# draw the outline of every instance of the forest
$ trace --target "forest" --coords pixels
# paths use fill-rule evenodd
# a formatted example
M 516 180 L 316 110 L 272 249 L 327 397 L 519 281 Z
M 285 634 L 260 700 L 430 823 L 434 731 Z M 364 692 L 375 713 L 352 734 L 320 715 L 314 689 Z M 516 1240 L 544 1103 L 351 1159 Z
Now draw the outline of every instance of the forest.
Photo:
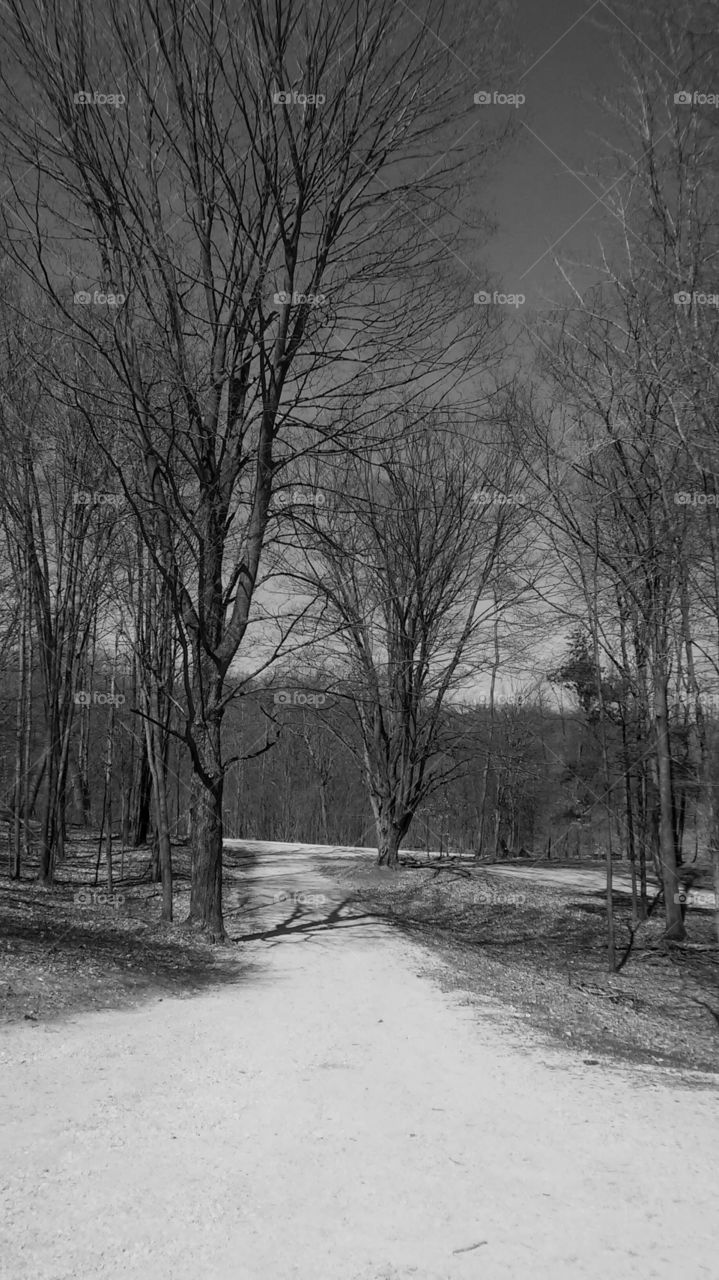
M 598 156 L 609 228 L 587 284 L 557 259 L 568 300 L 529 316 L 465 264 L 478 235 L 465 216 L 470 193 L 516 136 L 517 122 L 470 89 L 480 73 L 505 96 L 515 52 L 492 5 L 483 16 L 482 67 L 473 69 L 458 113 L 457 66 L 448 80 L 446 47 L 383 3 L 291 12 L 248 5 L 239 40 L 218 11 L 198 13 L 176 0 L 123 13 L 110 4 L 111 47 L 91 25 L 10 0 L 13 65 L 0 124 L 12 187 L 2 205 L 0 473 L 2 720 L 0 775 L 10 877 L 36 861 L 40 883 L 50 887 L 78 831 L 93 831 L 109 889 L 123 849 L 149 845 L 149 874 L 162 884 L 162 920 L 171 920 L 173 841 L 192 846 L 191 924 L 221 940 L 223 839 L 242 838 L 376 846 L 380 865 L 397 868 L 402 848 L 492 858 L 596 859 L 628 864 L 640 918 L 648 910 L 647 872 L 658 878 L 669 939 L 684 937 L 683 867 L 712 862 L 719 891 L 719 807 L 716 803 L 719 609 L 716 445 L 718 294 L 716 290 L 717 115 L 699 92 L 717 69 L 716 36 L 686 28 L 679 5 L 642 14 L 653 51 L 622 29 L 616 37 L 626 88 L 608 109 L 617 143 Z M 21 110 L 28 82 L 43 86 L 35 114 Z M 172 40 L 161 36 L 166 15 L 175 16 Z

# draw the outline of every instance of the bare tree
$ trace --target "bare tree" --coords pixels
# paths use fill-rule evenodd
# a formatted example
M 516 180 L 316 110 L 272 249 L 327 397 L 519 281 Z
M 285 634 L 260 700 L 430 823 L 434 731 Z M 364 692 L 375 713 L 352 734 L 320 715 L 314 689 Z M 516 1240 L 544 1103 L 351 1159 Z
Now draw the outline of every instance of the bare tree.
M 113 510 L 99 501 L 102 471 L 93 455 L 92 442 L 83 422 L 54 399 L 48 379 L 38 371 L 48 349 L 39 325 L 20 325 L 16 316 L 6 317 L 3 341 L 13 371 L 0 406 L 0 426 L 4 449 L 4 465 L 0 483 L 4 523 L 18 582 L 25 581 L 26 646 L 30 648 L 32 623 L 42 682 L 48 740 L 44 768 L 46 788 L 40 869 L 42 882 L 52 884 L 55 858 L 63 856 L 65 829 L 65 802 L 77 682 L 93 621 L 105 590 L 111 558 Z M 29 766 L 27 738 L 23 750 L 25 777 Z M 16 808 L 20 802 L 20 774 L 16 778 Z
M 626 25 L 618 52 L 628 90 L 611 107 L 623 127 L 623 145 L 615 160 L 619 172 L 608 187 L 607 205 L 622 233 L 622 277 L 628 291 L 644 298 L 640 321 L 645 362 L 661 386 L 667 405 L 666 421 L 681 446 L 684 464 L 677 469 L 674 501 L 692 503 L 691 511 L 679 511 L 684 526 L 690 516 L 681 571 L 683 641 L 696 718 L 696 738 L 703 783 L 710 811 L 709 842 L 713 860 L 719 938 L 719 808 L 715 802 L 719 741 L 709 732 L 701 701 L 710 679 L 719 673 L 719 527 L 717 509 L 719 493 L 719 447 L 716 409 L 718 392 L 716 354 L 719 331 L 715 266 L 719 243 L 716 210 L 719 193 L 719 132 L 713 107 L 705 105 L 719 74 L 719 41 L 716 34 L 716 9 L 710 0 L 683 0 L 645 8 L 632 38 Z M 699 652 L 703 658 L 701 671 L 696 664 Z M 616 278 L 605 262 L 606 275 Z
M 494 664 L 493 627 L 495 616 L 523 596 L 519 573 L 529 574 L 530 562 L 522 532 L 527 520 L 515 482 L 520 473 L 503 441 L 482 442 L 478 423 L 448 414 L 434 413 L 413 425 L 411 412 L 401 432 L 366 456 L 354 456 L 331 470 L 323 503 L 296 520 L 304 529 L 291 580 L 317 600 L 325 660 L 334 666 L 341 682 L 336 686 L 348 700 L 360 734 L 354 750 L 362 766 L 375 818 L 379 865 L 396 867 L 399 847 L 421 802 L 457 772 L 444 708 L 480 667 Z
M 545 417 L 539 429 L 543 444 L 534 454 L 546 493 L 545 520 L 563 533 L 556 545 L 571 578 L 582 592 L 597 642 L 598 579 L 601 574 L 604 609 L 611 608 L 619 596 L 629 602 L 636 623 L 637 663 L 648 679 L 647 733 L 657 799 L 659 868 L 664 890 L 668 937 L 682 938 L 683 925 L 676 897 L 677 851 L 673 817 L 674 799 L 669 731 L 669 699 L 673 619 L 677 603 L 685 522 L 677 521 L 673 495 L 683 452 L 673 439 L 668 422 L 670 410 L 667 389 L 647 360 L 641 319 L 651 302 L 646 290 L 618 281 L 614 295 L 593 293 L 582 299 L 574 312 L 564 312 L 554 333 L 547 328 L 541 364 L 553 381 L 563 404 L 564 436 L 559 427 L 560 416 Z
M 226 676 L 246 636 L 261 569 L 275 484 L 297 455 L 341 444 L 332 411 L 338 396 L 368 391 L 366 373 L 379 363 L 389 377 L 439 383 L 471 361 L 480 321 L 469 322 L 448 284 L 456 234 L 446 210 L 458 162 L 454 142 L 471 128 L 473 164 L 495 146 L 498 132 L 472 118 L 474 77 L 453 70 L 440 3 L 424 5 L 420 18 L 390 0 L 288 0 L 280 5 L 251 0 L 239 11 L 224 0 L 210 9 L 181 0 L 107 0 L 96 13 L 87 0 L 10 1 L 8 43 L 19 70 L 5 80 L 11 105 L 3 122 L 14 189 L 5 220 L 10 251 L 53 300 L 58 314 L 76 335 L 79 366 L 94 373 L 93 387 L 64 378 L 67 392 L 93 425 L 97 444 L 115 466 L 130 508 L 168 586 L 183 651 L 187 742 L 193 764 L 191 923 L 223 937 L 221 898 L 223 761 L 221 741 Z M 481 75 L 496 75 L 500 4 L 488 0 L 476 13 Z M 31 86 L 37 105 L 30 123 L 19 81 Z M 191 552 L 189 572 L 172 555 L 178 542 Z M 377 423 L 377 396 L 364 421 Z M 88 306 L 72 303 L 82 285 Z

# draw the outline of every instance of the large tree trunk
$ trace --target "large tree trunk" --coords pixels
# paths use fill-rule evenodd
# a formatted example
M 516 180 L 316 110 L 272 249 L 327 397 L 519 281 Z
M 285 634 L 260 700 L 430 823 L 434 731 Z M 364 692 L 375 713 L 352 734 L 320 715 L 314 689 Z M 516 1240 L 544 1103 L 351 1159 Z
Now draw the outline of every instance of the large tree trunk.
M 133 813 L 131 822 L 132 830 L 132 845 L 137 848 L 147 843 L 149 834 L 151 811 L 152 774 L 149 763 L 146 743 L 143 739 L 139 747 L 136 760 L 136 773 L 132 793 L 132 803 Z
M 407 815 L 399 821 L 391 816 L 388 802 L 381 799 L 373 799 L 372 805 L 376 823 L 378 854 L 377 865 L 391 869 L 396 869 L 399 865 L 399 847 L 409 827 L 411 820 L 411 815 Z
M 222 911 L 222 843 L 223 835 L 222 812 L 222 779 L 214 780 L 211 786 L 205 786 L 196 773 L 192 780 L 192 842 L 191 846 L 192 868 L 192 880 L 190 909 L 187 924 L 207 932 L 212 942 L 226 940 Z
M 195 726 L 194 736 L 204 774 L 203 778 L 195 766 L 191 784 L 191 850 L 192 872 L 190 910 L 186 925 L 203 930 L 213 942 L 226 940 L 222 911 L 223 799 L 223 777 L 221 759 L 221 730 L 222 710 L 215 710 L 204 724 Z

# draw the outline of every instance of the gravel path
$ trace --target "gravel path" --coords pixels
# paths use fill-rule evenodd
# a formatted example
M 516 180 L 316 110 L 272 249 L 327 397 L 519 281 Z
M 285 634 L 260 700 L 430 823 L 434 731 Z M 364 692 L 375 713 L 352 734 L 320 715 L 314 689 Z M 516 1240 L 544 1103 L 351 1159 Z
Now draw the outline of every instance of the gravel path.
M 271 893 L 322 892 L 339 903 L 339 890 L 317 875 L 310 855 L 259 855 L 248 878 L 259 923 L 279 928 L 276 937 L 242 944 L 246 968 L 238 983 L 195 998 L 155 1000 L 136 1010 L 86 1015 L 66 1024 L 13 1025 L 3 1033 L 0 1084 L 5 1128 L 1 1176 L 0 1276 L 9 1280 L 343 1280 L 607 1280 L 715 1279 L 719 1273 L 718 1093 L 668 1072 L 588 1066 L 572 1054 L 539 1047 L 488 1004 L 477 1008 L 442 992 L 426 973 L 438 964 L 427 952 L 373 921 L 357 920 L 297 933 L 283 932 L 288 900 L 270 904 Z M 314 907 L 291 904 L 302 924 Z
M 585 868 L 569 868 L 565 867 L 553 868 L 532 866 L 524 867 L 500 867 L 494 865 L 483 868 L 486 874 L 501 876 L 518 882 L 527 881 L 589 894 L 606 891 L 606 873 L 603 867 Z M 708 910 L 714 910 L 714 894 L 712 890 L 702 889 L 691 889 L 691 900 L 693 909 L 700 908 Z M 631 894 L 632 888 L 630 876 L 616 869 L 613 874 L 613 892 L 618 893 Z M 649 887 L 650 898 L 656 891 L 656 885 L 652 877 Z

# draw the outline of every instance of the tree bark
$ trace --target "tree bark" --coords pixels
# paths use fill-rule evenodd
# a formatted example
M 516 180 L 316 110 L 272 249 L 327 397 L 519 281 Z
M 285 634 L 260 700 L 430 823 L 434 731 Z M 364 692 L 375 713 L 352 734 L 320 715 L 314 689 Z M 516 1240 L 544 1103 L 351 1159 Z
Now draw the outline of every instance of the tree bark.
M 108 894 L 113 895 L 112 830 L 113 815 L 112 802 L 112 795 L 114 747 L 115 704 L 113 700 L 110 705 L 107 724 L 104 789 L 103 802 L 103 820 L 107 823 L 105 853 L 107 885 Z M 114 669 L 111 684 L 111 696 L 114 700 L 115 688 L 115 674 Z M 117 661 L 117 639 L 116 641 L 115 663 Z
M 192 830 L 191 856 L 192 860 L 192 881 L 190 910 L 187 925 L 206 931 L 211 941 L 218 942 L 226 940 L 222 911 L 222 844 L 223 836 L 222 805 L 223 779 L 214 779 L 209 787 L 194 773 L 191 786 Z
M 397 869 L 399 865 L 399 847 L 409 827 L 411 820 L 411 815 L 407 815 L 399 820 L 392 817 L 388 810 L 387 803 L 381 799 L 373 798 L 372 805 L 375 817 L 378 851 L 377 865 L 391 869 Z
M 190 910 L 186 925 L 205 931 L 212 942 L 226 941 L 222 909 L 223 801 L 224 780 L 221 758 L 221 736 L 222 710 L 218 705 L 221 689 L 218 685 L 211 696 L 214 709 L 206 714 L 204 722 L 196 724 L 194 736 L 198 756 L 193 772 L 191 784 L 191 851 L 192 873 Z M 197 691 L 197 706 L 203 693 L 207 700 L 210 691 L 206 688 Z
M 26 684 L 28 679 L 27 654 L 27 636 L 29 605 L 29 571 L 23 568 L 20 604 L 20 625 L 16 715 L 15 774 L 14 799 L 14 838 L 10 872 L 11 878 L 19 880 L 21 872 L 21 796 L 25 738 L 29 731 L 29 725 L 26 721 Z
M 495 691 L 497 674 L 500 664 L 499 625 L 498 615 L 495 619 L 493 632 L 494 650 L 494 660 L 492 668 L 489 703 L 489 731 L 485 758 L 482 772 L 481 797 L 479 813 L 477 847 L 476 858 L 481 858 L 483 854 L 484 837 L 486 817 L 486 811 L 487 791 L 493 742 L 495 711 Z M 495 591 L 495 606 L 497 603 L 497 595 Z
M 162 757 L 161 740 L 161 732 L 157 723 L 158 713 L 157 696 L 146 695 L 146 710 L 151 718 L 145 718 L 145 728 L 148 758 L 152 779 L 152 791 L 155 813 L 155 835 L 159 867 L 159 878 L 162 884 L 162 897 L 161 920 L 171 922 L 173 918 L 173 886 L 171 846 L 167 794 L 167 776 Z
M 668 727 L 667 678 L 661 666 L 654 674 L 656 753 L 659 796 L 659 848 L 662 880 L 665 901 L 666 935 L 668 939 L 680 941 L 685 937 L 685 932 L 680 905 L 676 900 L 678 888 L 675 834 L 673 816 L 671 763 Z
M 147 751 L 146 743 L 143 739 L 137 754 L 136 765 L 136 773 L 133 790 L 132 845 L 137 848 L 147 843 L 149 834 L 151 811 L 151 800 L 152 778 Z

